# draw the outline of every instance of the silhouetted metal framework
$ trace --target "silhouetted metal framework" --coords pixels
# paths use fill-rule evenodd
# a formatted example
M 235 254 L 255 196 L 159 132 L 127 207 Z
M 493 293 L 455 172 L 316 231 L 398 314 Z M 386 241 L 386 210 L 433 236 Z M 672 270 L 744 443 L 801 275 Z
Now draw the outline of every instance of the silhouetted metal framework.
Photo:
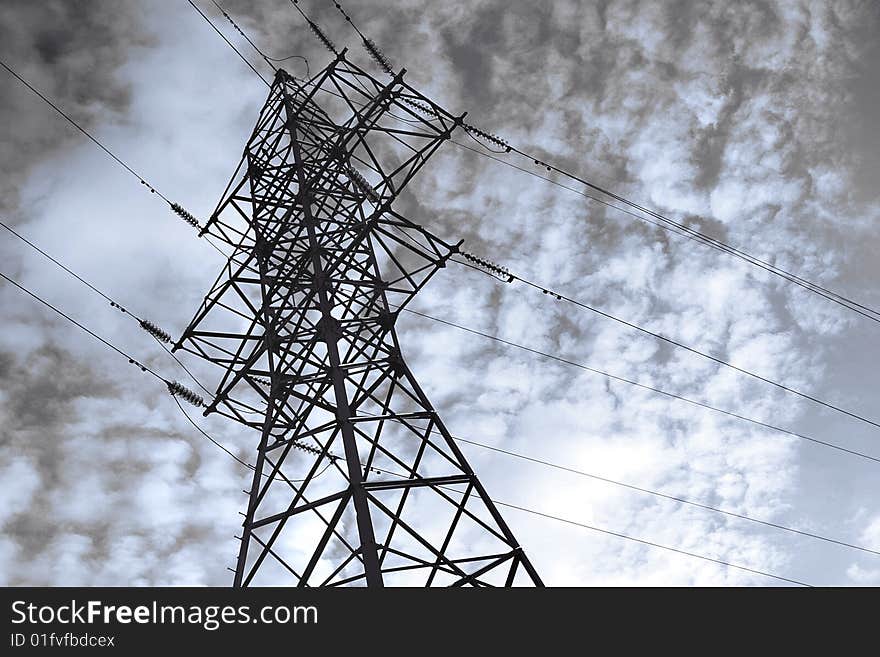
M 224 368 L 215 396 L 204 414 L 216 412 L 261 432 L 254 473 L 233 584 L 366 585 L 541 585 L 541 580 L 405 363 L 394 327 L 399 312 L 459 247 L 448 244 L 394 211 L 391 203 L 464 117 L 450 116 L 403 82 L 403 71 L 385 85 L 345 59 L 345 52 L 305 85 L 279 70 L 235 176 L 204 229 L 235 251 L 175 348 L 185 349 Z

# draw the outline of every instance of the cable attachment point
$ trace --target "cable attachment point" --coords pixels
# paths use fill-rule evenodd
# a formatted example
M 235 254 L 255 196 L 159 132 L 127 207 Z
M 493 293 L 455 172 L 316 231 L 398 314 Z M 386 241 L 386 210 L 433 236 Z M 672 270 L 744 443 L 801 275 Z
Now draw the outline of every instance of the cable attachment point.
M 170 382 L 166 381 L 166 384 L 171 395 L 174 396 L 179 397 L 196 407 L 202 407 L 205 405 L 204 400 L 201 396 L 190 390 L 181 384 L 175 381 Z
M 394 74 L 393 68 L 389 59 L 372 40 L 366 37 L 362 37 L 363 46 L 380 67 L 389 75 L 393 76 Z
M 323 32 L 317 24 L 312 21 L 307 19 L 310 28 L 315 35 L 329 51 L 336 55 L 338 54 L 334 44 L 330 40 Z
M 161 342 L 166 343 L 171 343 L 171 336 L 166 332 L 148 320 L 143 320 L 143 319 L 138 322 L 142 329 L 151 334 L 155 338 Z
M 515 276 L 506 268 L 466 252 L 461 252 L 461 255 L 467 260 L 473 264 L 487 271 L 492 274 L 504 279 L 505 282 L 509 283 L 515 281 Z
M 462 123 L 462 127 L 470 134 L 479 136 L 488 141 L 500 147 L 505 149 L 505 152 L 511 152 L 511 146 L 503 139 L 493 134 L 488 133 L 476 127 L 466 123 Z
M 322 450 L 316 447 L 298 442 L 296 440 L 292 440 L 289 444 L 293 447 L 300 450 L 317 455 L 319 456 L 323 454 Z M 332 454 L 328 453 L 327 456 L 328 459 L 334 462 L 338 460 L 339 456 Z
M 378 193 L 367 181 L 361 173 L 352 167 L 348 166 L 347 171 L 350 181 L 354 183 L 360 190 L 364 194 L 374 203 L 378 204 L 382 200 Z
M 185 221 L 195 228 L 201 230 L 201 227 L 197 219 L 192 214 L 176 203 L 171 203 L 171 209 L 177 214 Z

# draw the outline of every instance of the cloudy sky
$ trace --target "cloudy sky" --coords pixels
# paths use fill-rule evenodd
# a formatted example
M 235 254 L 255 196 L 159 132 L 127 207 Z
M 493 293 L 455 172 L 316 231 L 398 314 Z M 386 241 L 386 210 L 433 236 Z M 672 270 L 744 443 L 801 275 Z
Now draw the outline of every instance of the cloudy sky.
M 872 307 L 880 307 L 875 225 L 880 218 L 880 10 L 874 2 L 583 2 L 351 0 L 346 8 L 421 91 L 518 145 Z M 3 285 L 0 342 L 0 583 L 16 585 L 229 584 L 248 474 L 192 429 L 161 385 L 9 285 Z M 878 325 L 753 268 L 450 144 L 444 147 L 413 184 L 406 214 L 448 239 L 572 296 L 849 409 L 877 418 Z M 476 338 L 418 317 L 405 317 L 398 326 L 406 358 L 452 433 L 613 479 L 880 550 L 879 465 Z M 184 0 L 7 1 L 0 5 L 0 58 L 53 98 L 165 194 L 200 217 L 208 216 L 231 176 L 267 90 Z M 223 262 L 155 197 L 2 70 L 0 208 L 4 220 L 121 302 L 176 335 L 183 329 Z M 520 286 L 501 286 L 475 272 L 451 266 L 436 276 L 412 308 L 608 371 L 880 457 L 879 431 Z M 821 586 L 880 584 L 880 558 L 464 445 L 465 452 L 494 499 Z M 774 580 L 508 509 L 503 514 L 549 585 L 768 585 Z M 126 317 L 4 234 L 0 240 L 1 269 L 171 378 L 183 378 L 175 365 Z M 306 55 L 314 72 L 330 59 L 287 0 L 222 3 L 270 56 Z M 367 68 L 370 62 L 328 0 L 301 0 L 333 40 Z M 226 422 L 198 417 L 204 428 L 250 461 L 257 438 Z M 208 1 L 199 3 L 229 38 L 254 55 Z M 212 368 L 190 363 L 207 381 L 217 381 Z

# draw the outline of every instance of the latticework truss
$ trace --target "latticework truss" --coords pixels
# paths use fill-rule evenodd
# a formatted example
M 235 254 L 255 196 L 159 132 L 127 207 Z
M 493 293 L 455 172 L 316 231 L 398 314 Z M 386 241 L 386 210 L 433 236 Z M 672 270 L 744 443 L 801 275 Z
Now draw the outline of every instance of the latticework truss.
M 403 72 L 384 85 L 348 61 L 344 53 L 319 74 L 303 85 L 279 70 L 237 172 L 204 230 L 233 250 L 231 257 L 175 348 L 191 352 L 223 368 L 216 394 L 205 413 L 219 413 L 259 432 L 256 467 L 244 523 L 234 584 L 365 585 L 486 585 L 541 584 L 537 574 L 404 362 L 394 326 L 398 313 L 457 249 L 395 212 L 391 203 L 460 122 L 403 82 Z

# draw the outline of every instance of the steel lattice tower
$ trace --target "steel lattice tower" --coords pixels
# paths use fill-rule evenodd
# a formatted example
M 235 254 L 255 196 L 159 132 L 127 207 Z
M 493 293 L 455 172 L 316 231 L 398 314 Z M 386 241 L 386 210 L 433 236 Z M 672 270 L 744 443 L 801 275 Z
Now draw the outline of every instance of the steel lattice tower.
M 291 583 L 297 585 L 541 585 L 541 580 L 405 363 L 394 326 L 399 312 L 457 249 L 394 211 L 392 201 L 464 118 L 451 116 L 403 82 L 403 71 L 385 85 L 347 60 L 344 53 L 305 85 L 279 69 L 237 172 L 204 230 L 234 251 L 187 329 L 175 346 L 223 367 L 221 381 L 204 414 L 217 412 L 261 433 L 234 579 L 235 586 Z

